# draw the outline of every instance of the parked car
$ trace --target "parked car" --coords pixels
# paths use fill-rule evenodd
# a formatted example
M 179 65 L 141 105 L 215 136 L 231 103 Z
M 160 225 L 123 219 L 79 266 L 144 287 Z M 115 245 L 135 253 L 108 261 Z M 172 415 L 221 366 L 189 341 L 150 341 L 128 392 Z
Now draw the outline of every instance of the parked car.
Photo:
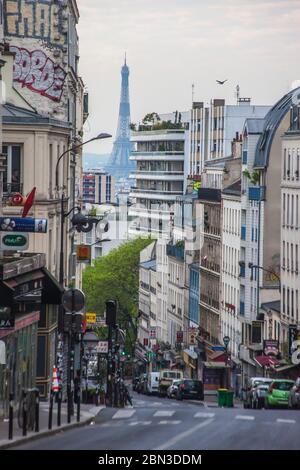
M 160 370 L 159 383 L 159 395 L 161 396 L 165 396 L 167 395 L 167 391 L 170 385 L 172 385 L 173 380 L 175 379 L 179 380 L 183 379 L 183 372 L 179 370 L 162 370 L 161 372 Z
M 268 385 L 272 382 L 272 378 L 271 380 L 267 378 L 261 377 L 253 377 L 249 379 L 247 385 L 245 389 L 243 389 L 243 395 L 242 400 L 243 398 L 243 404 L 244 408 L 253 408 L 253 403 L 254 393 L 257 385 L 261 385 L 266 382 Z
M 172 384 L 168 387 L 167 392 L 167 397 L 170 398 L 175 398 L 176 396 L 177 391 L 180 381 L 176 380 L 173 380 Z
M 265 401 L 265 397 L 267 396 L 270 384 L 272 383 L 273 379 L 269 379 L 265 378 L 262 382 L 258 382 L 253 388 L 252 395 L 251 404 L 251 408 L 257 409 L 261 409 L 264 405 Z
M 182 400 L 185 398 L 201 400 L 204 400 L 204 390 L 203 383 L 201 380 L 191 379 L 184 379 L 179 382 L 178 387 L 176 393 L 176 397 L 178 400 Z
M 289 398 L 288 400 L 288 404 L 289 408 L 296 408 L 300 409 L 300 378 L 297 378 L 293 386 L 290 390 Z
M 267 395 L 265 398 L 265 408 L 270 408 L 274 406 L 288 406 L 289 397 L 290 391 L 294 384 L 294 381 L 290 380 L 282 379 L 273 380 L 269 387 Z
M 152 372 L 148 374 L 147 381 L 147 394 L 152 395 L 152 394 L 156 394 L 158 393 L 159 381 L 159 377 L 160 373 L 158 372 Z

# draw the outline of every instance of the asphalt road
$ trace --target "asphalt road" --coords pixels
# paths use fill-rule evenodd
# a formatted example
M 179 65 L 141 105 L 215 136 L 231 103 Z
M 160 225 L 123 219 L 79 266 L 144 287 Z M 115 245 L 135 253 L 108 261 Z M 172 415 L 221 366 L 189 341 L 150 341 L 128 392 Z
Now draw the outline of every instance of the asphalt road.
M 133 394 L 133 407 L 129 407 L 120 410 L 112 409 L 104 409 L 97 417 L 94 424 L 59 433 L 53 436 L 37 440 L 16 448 L 27 450 L 157 450 L 256 450 L 260 449 L 281 450 L 300 450 L 300 410 L 248 410 L 241 408 L 226 409 L 205 406 L 201 403 L 197 404 L 141 395 Z

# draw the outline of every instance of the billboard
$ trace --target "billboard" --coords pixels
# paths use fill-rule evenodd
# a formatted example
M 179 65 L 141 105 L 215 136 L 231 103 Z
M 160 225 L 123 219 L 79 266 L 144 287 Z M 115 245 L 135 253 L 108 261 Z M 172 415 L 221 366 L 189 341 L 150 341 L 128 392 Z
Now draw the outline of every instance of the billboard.
M 47 219 L 22 218 L 12 217 L 0 217 L 0 231 L 7 232 L 11 232 L 42 233 L 47 233 Z

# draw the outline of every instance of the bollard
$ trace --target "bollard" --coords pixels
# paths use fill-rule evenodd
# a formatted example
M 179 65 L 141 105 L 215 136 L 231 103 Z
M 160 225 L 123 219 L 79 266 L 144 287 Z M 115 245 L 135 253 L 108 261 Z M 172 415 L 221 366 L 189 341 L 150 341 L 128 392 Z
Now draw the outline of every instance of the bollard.
M 53 407 L 53 392 L 51 389 L 50 395 L 50 399 L 49 414 L 48 425 L 48 429 L 51 430 L 52 428 L 52 423 Z
M 61 387 L 58 392 L 57 399 L 57 426 L 60 427 L 61 425 L 61 410 L 62 396 L 62 392 Z
M 27 398 L 27 392 L 23 389 L 22 395 L 23 395 L 22 407 L 23 421 L 23 430 L 22 435 L 25 436 L 27 435 Z
M 39 432 L 39 391 L 37 388 L 35 391 L 35 432 Z
M 9 436 L 9 440 L 12 440 L 13 438 L 13 393 L 10 393 L 9 396 Z

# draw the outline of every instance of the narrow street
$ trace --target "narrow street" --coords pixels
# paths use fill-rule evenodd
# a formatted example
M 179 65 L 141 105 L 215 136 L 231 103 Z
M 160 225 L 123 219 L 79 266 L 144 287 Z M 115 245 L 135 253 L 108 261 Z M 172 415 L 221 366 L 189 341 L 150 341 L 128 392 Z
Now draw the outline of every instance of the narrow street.
M 299 411 L 283 410 L 249 410 L 237 407 L 232 409 L 220 408 L 201 403 L 197 404 L 141 395 L 133 393 L 133 406 L 118 410 L 114 409 L 104 409 L 97 417 L 94 424 L 65 432 L 14 448 L 25 450 L 164 450 L 278 450 L 299 449 L 300 415 Z

